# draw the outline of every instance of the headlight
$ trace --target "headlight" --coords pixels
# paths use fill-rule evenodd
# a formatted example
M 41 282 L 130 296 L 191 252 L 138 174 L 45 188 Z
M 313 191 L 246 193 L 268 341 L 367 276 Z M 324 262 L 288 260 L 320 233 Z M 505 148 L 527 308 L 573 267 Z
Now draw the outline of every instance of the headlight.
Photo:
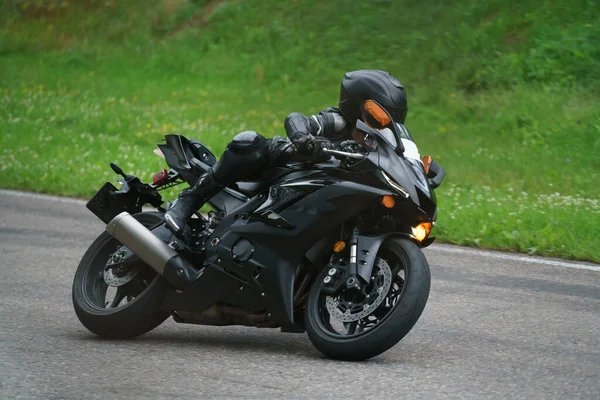
M 406 198 L 409 198 L 409 193 L 401 186 L 397 183 L 392 180 L 385 172 L 381 171 L 382 174 L 385 179 L 390 186 L 401 194 Z
M 429 235 L 431 231 L 432 227 L 432 223 L 430 222 L 423 222 L 416 226 L 417 227 L 412 227 L 412 237 L 418 241 L 421 242 L 426 239 Z

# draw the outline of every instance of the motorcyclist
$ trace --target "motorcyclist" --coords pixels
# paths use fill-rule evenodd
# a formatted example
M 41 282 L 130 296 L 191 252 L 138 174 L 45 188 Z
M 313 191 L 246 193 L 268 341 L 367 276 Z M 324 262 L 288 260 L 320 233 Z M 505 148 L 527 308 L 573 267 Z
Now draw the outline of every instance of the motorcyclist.
M 219 161 L 204 174 L 190 187 L 181 192 L 176 200 L 172 202 L 165 216 L 168 229 L 177 234 L 182 233 L 187 220 L 209 199 L 225 187 L 238 181 L 246 179 L 272 166 L 284 163 L 296 155 L 302 156 L 314 160 L 322 160 L 324 156 L 323 149 L 330 148 L 338 145 L 347 146 L 350 140 L 361 144 L 365 135 L 355 128 L 357 119 L 366 122 L 362 112 L 362 103 L 367 100 L 375 100 L 386 110 L 397 123 L 404 124 L 407 112 L 407 99 L 403 86 L 400 81 L 387 72 L 376 70 L 359 70 L 346 73 L 341 82 L 339 108 L 327 108 L 316 115 L 308 116 L 295 112 L 288 115 L 284 125 L 289 140 L 279 137 L 268 139 L 253 131 L 247 131 L 237 134 L 227 146 Z

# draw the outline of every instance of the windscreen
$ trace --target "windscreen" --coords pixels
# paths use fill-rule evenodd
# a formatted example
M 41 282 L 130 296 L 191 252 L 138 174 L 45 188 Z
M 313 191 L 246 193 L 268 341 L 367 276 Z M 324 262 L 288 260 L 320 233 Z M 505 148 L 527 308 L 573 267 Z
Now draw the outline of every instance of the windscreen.
M 396 123 L 396 127 L 397 135 L 391 128 L 377 129 L 369 128 L 366 136 L 364 145 L 368 151 L 375 151 L 377 148 L 377 142 L 376 137 L 382 138 L 388 144 L 393 148 L 396 148 L 398 144 L 398 141 L 401 141 L 404 145 L 405 141 L 410 141 L 414 143 L 413 139 L 410 133 L 406 127 L 402 124 Z

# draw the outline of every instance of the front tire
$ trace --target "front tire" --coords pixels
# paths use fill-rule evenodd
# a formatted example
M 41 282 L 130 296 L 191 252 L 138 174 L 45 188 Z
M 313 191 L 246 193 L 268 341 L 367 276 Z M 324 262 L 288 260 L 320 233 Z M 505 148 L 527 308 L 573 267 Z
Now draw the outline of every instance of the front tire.
M 311 341 L 317 349 L 327 356 L 335 359 L 351 361 L 364 360 L 381 354 L 399 342 L 414 326 L 425 307 L 430 289 L 430 272 L 428 263 L 423 253 L 413 242 L 403 238 L 393 237 L 384 241 L 377 254 L 377 264 L 373 269 L 372 282 L 363 291 L 371 290 L 368 296 L 364 293 L 352 294 L 349 302 L 344 290 L 334 298 L 321 292 L 322 283 L 328 272 L 326 268 L 316 279 L 311 288 L 305 312 L 305 327 Z M 375 299 L 379 295 L 384 295 L 384 299 Z M 365 312 L 371 304 L 370 314 Z
M 80 322 L 91 332 L 101 337 L 115 339 L 127 339 L 144 334 L 161 324 L 171 314 L 161 309 L 162 302 L 169 288 L 167 282 L 146 264 L 142 263 L 132 267 L 137 269 L 131 281 L 117 288 L 113 302 L 107 301 L 110 288 L 105 281 L 104 274 L 104 268 L 108 260 L 121 244 L 106 232 L 103 232 L 92 244 L 84 255 L 77 269 L 74 279 L 72 291 L 72 298 L 75 311 Z M 133 216 L 147 228 L 163 222 L 162 214 L 157 212 L 144 212 Z

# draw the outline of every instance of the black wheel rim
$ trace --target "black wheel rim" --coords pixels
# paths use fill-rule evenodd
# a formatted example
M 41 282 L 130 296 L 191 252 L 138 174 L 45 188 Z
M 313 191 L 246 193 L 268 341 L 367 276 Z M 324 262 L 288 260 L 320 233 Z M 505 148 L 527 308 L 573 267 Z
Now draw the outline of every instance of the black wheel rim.
M 143 263 L 139 263 L 129 268 L 137 268 L 139 273 L 129 282 L 122 286 L 116 287 L 109 286 L 104 279 L 104 273 L 105 267 L 108 261 L 113 254 L 121 249 L 122 245 L 115 239 L 106 234 L 106 238 L 101 244 L 93 256 L 84 274 L 82 281 L 82 291 L 83 297 L 88 305 L 96 310 L 96 311 L 110 313 L 128 306 L 147 291 L 159 277 L 155 271 Z M 151 221 L 139 220 L 145 227 L 151 227 L 155 221 Z
M 403 252 L 390 249 L 391 248 L 381 248 L 377 255 L 378 259 L 384 260 L 390 268 L 392 276 L 392 281 L 388 290 L 382 303 L 366 316 L 351 322 L 343 322 L 337 319 L 329 313 L 326 303 L 328 296 L 320 291 L 317 301 L 313 304 L 312 311 L 317 322 L 322 331 L 329 336 L 342 340 L 354 338 L 364 335 L 374 330 L 383 323 L 401 302 L 407 287 L 407 283 L 410 279 L 410 265 L 407 257 Z M 373 274 L 377 274 L 377 269 L 373 267 Z M 338 295 L 343 297 L 345 289 Z M 368 284 L 363 290 L 370 290 Z M 352 294 L 353 298 L 358 298 L 356 294 Z

